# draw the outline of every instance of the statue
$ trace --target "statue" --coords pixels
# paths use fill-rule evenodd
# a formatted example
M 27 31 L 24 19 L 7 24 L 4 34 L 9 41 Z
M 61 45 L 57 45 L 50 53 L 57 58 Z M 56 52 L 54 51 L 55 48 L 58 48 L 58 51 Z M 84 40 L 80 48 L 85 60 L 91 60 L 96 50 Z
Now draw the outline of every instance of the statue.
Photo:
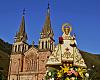
M 72 26 L 68 23 L 66 23 L 62 25 L 62 30 L 63 34 L 60 38 L 59 36 L 59 43 L 62 44 L 63 44 L 64 40 L 70 40 L 72 46 L 77 46 L 76 45 L 77 44 L 75 39 L 75 35 L 71 36 L 70 34 L 72 30 Z M 74 45 L 73 45 L 73 44 L 74 44 Z
M 67 23 L 63 24 L 62 27 L 63 35 L 62 36 L 64 40 L 71 39 L 70 32 L 71 34 L 72 29 L 71 25 Z
M 60 38 L 59 36 L 59 42 L 57 46 L 56 45 L 55 49 L 49 57 L 48 62 L 47 60 L 46 66 L 48 67 L 48 71 L 52 65 L 52 68 L 54 68 L 58 71 L 56 72 L 53 71 L 53 73 L 57 73 L 58 77 L 57 75 L 58 80 L 62 78 L 60 77 L 65 75 L 61 74 L 63 73 L 65 74 L 70 76 L 75 75 L 72 77 L 69 79 L 67 75 L 66 77 L 66 80 L 77 80 L 78 76 L 81 76 L 82 79 L 84 77 L 83 74 L 84 73 L 86 72 L 86 68 L 85 70 L 83 69 L 88 67 L 86 65 L 84 61 L 84 60 L 81 55 L 77 47 L 76 43 L 75 36 L 70 34 L 72 30 L 72 26 L 68 23 L 66 23 L 62 25 L 62 28 L 63 34 Z M 55 66 L 59 66 L 59 67 L 57 70 L 55 67 Z M 76 78 L 74 77 L 75 76 L 76 76 Z M 80 70 L 82 71 L 79 71 Z M 64 72 L 65 70 L 65 73 Z

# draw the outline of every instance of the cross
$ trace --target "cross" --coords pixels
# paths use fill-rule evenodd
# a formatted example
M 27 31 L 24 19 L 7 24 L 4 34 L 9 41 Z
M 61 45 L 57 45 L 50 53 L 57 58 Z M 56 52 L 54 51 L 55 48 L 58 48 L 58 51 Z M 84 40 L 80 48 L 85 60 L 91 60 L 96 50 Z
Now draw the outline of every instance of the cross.
M 25 15 L 25 11 L 26 11 L 24 7 L 23 11 L 23 15 Z
M 48 9 L 50 9 L 50 5 L 48 1 Z
M 64 50 L 69 51 L 68 47 Z

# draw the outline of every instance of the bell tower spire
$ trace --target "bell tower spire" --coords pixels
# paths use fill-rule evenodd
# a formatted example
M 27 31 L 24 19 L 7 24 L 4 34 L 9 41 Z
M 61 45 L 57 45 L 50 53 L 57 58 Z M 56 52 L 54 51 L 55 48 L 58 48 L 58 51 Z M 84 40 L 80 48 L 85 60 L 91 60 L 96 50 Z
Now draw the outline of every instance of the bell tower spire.
M 15 37 L 15 42 L 19 42 L 22 41 L 26 42 L 27 40 L 27 33 L 25 31 L 25 21 L 24 17 L 25 13 L 25 9 L 24 8 L 23 13 L 22 19 L 19 30 L 16 34 Z
M 50 4 L 48 3 L 47 11 L 46 18 L 44 25 L 42 29 L 41 35 L 39 43 L 39 49 L 42 50 L 47 50 L 47 49 L 51 51 L 54 49 L 54 39 L 53 38 L 54 34 L 51 26 L 50 13 Z
M 26 51 L 28 49 L 27 38 L 28 40 L 27 35 L 27 34 L 25 30 L 25 17 L 24 19 L 25 12 L 25 8 L 23 11 L 22 19 L 19 30 L 16 34 L 14 38 L 15 38 L 15 43 L 14 41 L 12 52 L 14 53 L 18 53 Z
M 52 29 L 51 26 L 50 13 L 50 4 L 48 3 L 47 13 L 46 18 L 44 25 L 42 29 L 41 36 L 41 38 L 52 37 L 53 37 L 54 34 Z

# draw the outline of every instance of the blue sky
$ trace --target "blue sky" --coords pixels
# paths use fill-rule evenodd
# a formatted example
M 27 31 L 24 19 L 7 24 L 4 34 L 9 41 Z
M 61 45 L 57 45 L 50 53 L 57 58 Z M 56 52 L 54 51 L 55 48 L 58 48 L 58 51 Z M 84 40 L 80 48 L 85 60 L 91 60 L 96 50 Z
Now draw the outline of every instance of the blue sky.
M 82 50 L 93 53 L 100 53 L 100 0 L 49 0 L 50 4 L 51 18 L 51 22 L 54 33 L 54 40 L 55 38 L 57 44 L 58 40 L 58 37 L 62 35 L 61 26 L 63 23 L 67 22 L 71 24 L 73 28 L 72 33 L 75 33 L 78 45 L 78 47 Z M 25 7 L 26 9 L 25 19 L 26 25 L 26 31 L 28 35 L 28 43 L 31 44 L 33 40 L 34 42 L 35 40 L 35 44 L 38 44 L 38 40 L 40 37 L 40 33 L 44 24 L 46 15 L 48 0 L 0 0 L 0 38 L 1 38 L 7 42 L 12 43 L 13 43 L 15 34 L 18 30 L 21 22 L 22 16 L 22 11 Z

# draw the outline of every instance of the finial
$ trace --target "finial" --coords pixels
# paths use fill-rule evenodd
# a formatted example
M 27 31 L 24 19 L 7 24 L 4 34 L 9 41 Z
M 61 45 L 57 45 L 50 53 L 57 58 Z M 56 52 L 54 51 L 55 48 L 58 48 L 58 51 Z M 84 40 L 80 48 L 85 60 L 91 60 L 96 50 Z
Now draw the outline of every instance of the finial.
M 50 5 L 48 1 L 48 9 L 50 9 Z
M 48 3 L 47 14 L 50 14 L 50 5 L 48 1 Z
M 48 0 L 48 8 L 50 8 L 50 0 Z
M 25 13 L 26 9 L 24 7 L 23 11 L 23 15 L 25 15 Z

